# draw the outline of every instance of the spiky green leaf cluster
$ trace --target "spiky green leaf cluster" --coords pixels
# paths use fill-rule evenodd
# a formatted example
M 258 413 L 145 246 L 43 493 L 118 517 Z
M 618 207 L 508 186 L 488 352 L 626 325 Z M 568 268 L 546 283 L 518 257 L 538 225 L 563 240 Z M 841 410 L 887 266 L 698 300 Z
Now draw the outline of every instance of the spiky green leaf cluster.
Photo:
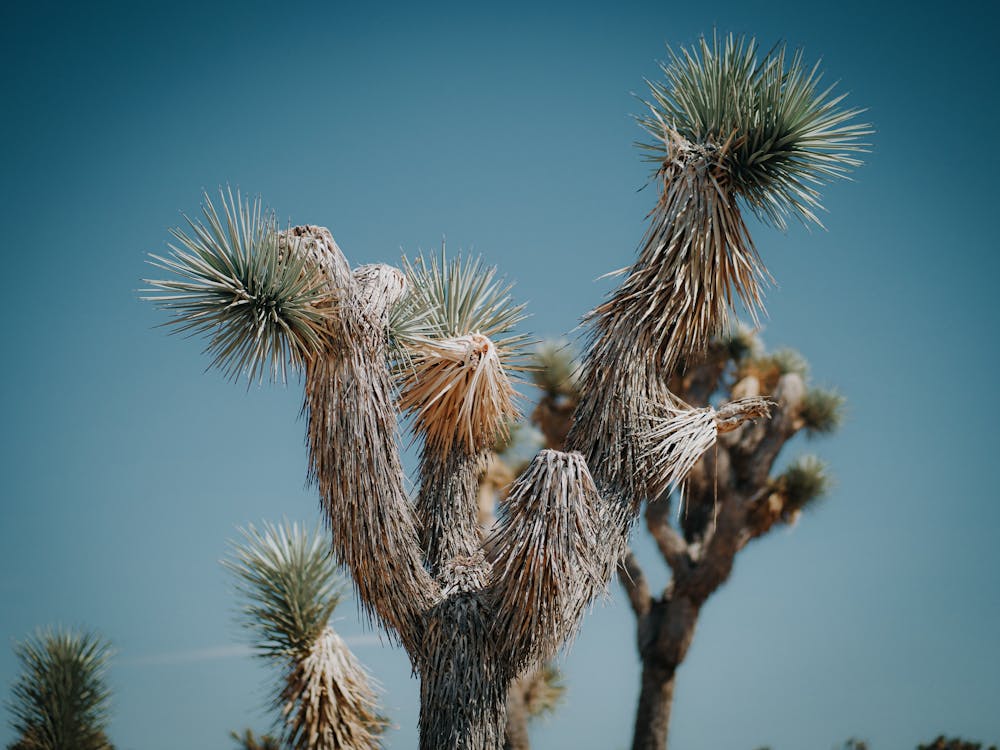
M 805 455 L 798 458 L 791 464 L 773 481 L 774 489 L 782 495 L 786 503 L 786 512 L 795 511 L 826 494 L 832 487 L 833 482 L 825 462 L 813 455 Z
M 421 253 L 412 262 L 404 256 L 401 263 L 409 285 L 408 295 L 393 310 L 389 326 L 390 338 L 401 359 L 405 361 L 407 349 L 420 346 L 423 341 L 458 337 L 478 333 L 488 337 L 496 347 L 506 369 L 523 369 L 519 360 L 529 340 L 527 336 L 512 331 L 525 317 L 525 304 L 514 303 L 511 294 L 512 284 L 496 276 L 496 268 L 484 265 L 480 257 L 448 258 L 443 245 L 440 255 L 427 260 Z
M 210 339 L 205 351 L 213 358 L 211 364 L 233 378 L 246 374 L 251 381 L 260 380 L 267 374 L 274 379 L 285 380 L 288 366 L 298 370 L 319 347 L 332 303 L 330 293 L 317 268 L 281 240 L 274 214 L 263 210 L 260 198 L 245 201 L 229 189 L 220 192 L 221 215 L 206 192 L 204 197 L 203 220 L 187 219 L 188 231 L 177 227 L 171 231 L 178 245 L 168 243 L 171 253 L 167 258 L 151 254 L 151 264 L 176 276 L 171 279 L 146 279 L 156 294 L 145 298 L 156 303 L 173 316 L 167 324 L 177 332 L 205 335 Z
M 579 366 L 570 344 L 566 340 L 543 341 L 533 350 L 532 377 L 536 385 L 551 396 L 576 397 L 579 386 L 577 375 Z
M 701 38 L 695 49 L 668 50 L 669 60 L 661 66 L 666 82 L 648 82 L 651 90 L 650 115 L 639 118 L 640 123 L 653 137 L 652 143 L 642 145 L 652 159 L 659 161 L 666 157 L 665 130 L 674 131 L 692 142 L 716 147 L 731 184 L 748 206 L 760 217 L 784 228 L 787 215 L 798 215 L 803 221 L 821 224 L 815 213 L 822 208 L 818 187 L 832 179 L 842 177 L 862 163 L 855 155 L 868 149 L 861 139 L 872 133 L 871 126 L 854 121 L 864 110 L 841 107 L 846 94 L 834 94 L 833 86 L 822 88 L 819 66 L 806 66 L 800 49 L 790 54 L 783 43 L 761 56 L 756 40 L 728 35 L 723 42 Z
M 814 434 L 826 434 L 835 431 L 842 422 L 846 398 L 836 390 L 813 387 L 807 391 L 800 408 L 800 415 L 805 424 L 805 429 Z
M 20 735 L 14 746 L 23 750 L 110 750 L 112 746 L 105 733 L 109 718 L 110 691 L 105 680 L 105 673 L 112 650 L 106 640 L 94 633 L 73 631 L 59 628 L 42 630 L 14 648 L 22 670 L 12 689 L 9 708 L 12 715 L 11 726 Z
M 252 525 L 240 529 L 242 542 L 232 544 L 232 555 L 222 563 L 236 576 L 238 590 L 246 602 L 242 610 L 245 626 L 255 634 L 254 645 L 258 652 L 265 656 L 297 658 L 306 653 L 325 626 L 341 597 L 341 585 L 327 539 L 318 530 L 311 533 L 297 523 L 265 524 L 260 531 Z

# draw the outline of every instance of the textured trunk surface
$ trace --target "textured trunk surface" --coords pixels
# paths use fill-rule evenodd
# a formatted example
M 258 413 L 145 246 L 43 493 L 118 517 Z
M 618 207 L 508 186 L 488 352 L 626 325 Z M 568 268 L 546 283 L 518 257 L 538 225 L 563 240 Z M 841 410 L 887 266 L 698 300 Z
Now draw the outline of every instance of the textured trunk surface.
M 650 661 L 643 664 L 641 683 L 641 691 L 637 709 L 632 746 L 633 750 L 662 750 L 667 747 L 667 740 L 674 687 L 676 670 L 675 666 L 657 664 Z
M 455 565 L 448 572 L 459 592 L 443 602 L 431 614 L 424 641 L 424 659 L 421 665 L 420 750 L 502 750 L 506 721 L 506 700 L 511 677 L 489 636 L 490 622 L 482 594 L 474 589 L 482 572 L 481 563 L 467 566 Z
M 648 612 L 640 617 L 638 623 L 638 644 L 642 664 L 641 691 L 637 710 L 632 744 L 633 750 L 665 750 L 667 742 L 676 671 L 686 655 L 694 635 L 699 610 L 695 603 L 684 597 L 675 599 L 667 598 L 653 602 Z

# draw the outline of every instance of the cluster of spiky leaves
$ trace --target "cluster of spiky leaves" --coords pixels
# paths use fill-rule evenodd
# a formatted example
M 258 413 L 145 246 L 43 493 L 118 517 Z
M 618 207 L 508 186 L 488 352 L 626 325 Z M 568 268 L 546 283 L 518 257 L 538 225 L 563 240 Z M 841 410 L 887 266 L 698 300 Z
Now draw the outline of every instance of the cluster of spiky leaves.
M 443 245 L 440 254 L 427 260 L 421 253 L 412 261 L 403 256 L 402 263 L 409 287 L 407 296 L 393 309 L 389 325 L 390 341 L 399 357 L 405 364 L 409 350 L 419 349 L 425 342 L 477 334 L 490 338 L 496 347 L 504 367 L 509 370 L 522 369 L 523 350 L 529 342 L 528 336 L 514 332 L 515 327 L 526 318 L 524 303 L 514 303 L 511 293 L 513 285 L 497 275 L 497 268 L 485 265 L 480 257 L 469 256 L 463 260 L 462 255 L 449 259 Z
M 678 401 L 662 408 L 659 414 L 650 415 L 647 431 L 642 435 L 652 459 L 653 472 L 649 490 L 656 497 L 666 492 L 679 489 L 690 471 L 705 452 L 715 444 L 718 434 L 714 408 L 692 408 Z
M 232 544 L 232 557 L 223 561 L 223 565 L 235 575 L 239 592 L 244 600 L 243 617 L 245 626 L 254 632 L 254 647 L 264 656 L 297 657 L 306 653 L 327 624 L 342 595 L 341 585 L 326 537 L 317 531 L 311 532 L 297 523 L 274 524 L 267 521 L 260 531 L 252 524 L 240 529 L 242 542 Z
M 283 685 L 275 701 L 284 719 L 280 733 L 286 745 L 297 750 L 365 749 L 381 747 L 378 738 L 386 724 L 379 714 L 372 680 L 329 625 L 329 619 L 341 598 L 341 590 L 328 539 L 317 531 L 311 533 L 297 523 L 265 524 L 260 531 L 252 525 L 240 530 L 244 541 L 233 545 L 233 555 L 222 563 L 236 576 L 238 590 L 246 602 L 243 611 L 245 625 L 255 634 L 253 645 L 259 654 L 277 660 L 284 670 Z
M 786 514 L 798 510 L 827 493 L 832 485 L 832 480 L 825 462 L 813 455 L 805 455 L 798 458 L 786 468 L 784 472 L 773 480 L 773 488 L 784 498 Z
M 498 615 L 494 626 L 520 667 L 551 657 L 575 631 L 584 610 L 597 594 L 605 589 L 610 573 L 602 564 L 606 557 L 600 523 L 600 498 L 584 459 L 578 454 L 542 449 L 514 484 L 501 510 L 500 521 L 486 546 L 493 551 L 494 592 Z M 618 564 L 616 556 L 608 565 Z
M 789 54 L 783 43 L 761 56 L 755 40 L 728 35 L 723 42 L 701 38 L 696 49 L 669 50 L 669 60 L 661 66 L 665 82 L 649 82 L 652 98 L 649 115 L 639 119 L 654 141 L 644 146 L 651 158 L 659 162 L 669 159 L 668 131 L 695 143 L 717 147 L 725 180 L 757 215 L 782 228 L 789 214 L 819 225 L 816 212 L 821 209 L 819 186 L 832 179 L 841 178 L 862 163 L 855 155 L 868 149 L 862 139 L 873 131 L 869 125 L 855 121 L 864 110 L 842 107 L 846 94 L 835 94 L 832 86 L 823 88 L 819 65 L 806 66 L 801 49 Z
M 294 243 L 283 242 L 273 213 L 263 210 L 260 197 L 248 201 L 228 189 L 220 192 L 221 213 L 205 193 L 202 220 L 187 218 L 188 229 L 175 228 L 171 231 L 178 244 L 168 244 L 171 252 L 167 257 L 152 255 L 151 264 L 176 276 L 171 279 L 146 279 L 156 294 L 146 298 L 155 302 L 173 316 L 168 324 L 176 331 L 208 336 L 207 352 L 212 358 L 212 364 L 233 379 L 245 374 L 252 382 L 268 376 L 284 381 L 289 367 L 299 370 L 319 349 L 334 303 L 320 271 L 306 254 L 297 252 Z
M 105 674 L 111 652 L 108 642 L 94 633 L 78 632 L 59 628 L 41 630 L 14 648 L 22 670 L 13 686 L 9 707 L 12 715 L 11 726 L 19 736 L 13 747 L 23 750 L 111 750 L 112 746 L 105 733 L 109 718 L 110 691 L 106 683 Z
M 805 428 L 812 434 L 827 434 L 836 430 L 842 424 L 846 399 L 842 394 L 835 390 L 816 387 L 810 387 L 803 400 L 799 413 L 805 424 Z

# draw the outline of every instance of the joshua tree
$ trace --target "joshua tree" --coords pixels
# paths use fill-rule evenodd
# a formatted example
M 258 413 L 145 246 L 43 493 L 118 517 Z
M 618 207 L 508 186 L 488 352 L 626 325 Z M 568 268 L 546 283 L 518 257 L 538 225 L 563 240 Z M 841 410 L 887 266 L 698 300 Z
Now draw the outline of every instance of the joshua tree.
M 553 656 L 575 631 L 583 612 L 614 574 L 643 499 L 658 496 L 682 478 L 719 434 L 768 413 L 767 400 L 753 396 L 716 409 L 690 409 L 669 392 L 667 382 L 680 361 L 694 357 L 726 323 L 727 308 L 735 298 L 755 307 L 766 275 L 741 216 L 741 205 L 779 224 L 789 212 L 814 221 L 818 184 L 857 165 L 858 138 L 866 132 L 803 64 L 798 53 L 788 60 L 782 47 L 762 57 L 753 42 L 731 39 L 678 57 L 666 68 L 667 84 L 654 86 L 650 115 L 641 121 L 651 135 L 658 199 L 638 258 L 613 296 L 588 317 L 590 337 L 580 376 L 580 399 L 565 451 L 542 450 L 514 483 L 491 538 L 483 540 L 477 521 L 477 486 L 491 447 L 517 412 L 509 373 L 517 371 L 524 340 L 509 332 L 522 316 L 503 283 L 476 261 L 363 266 L 352 270 L 327 229 L 309 225 L 282 230 L 259 206 L 225 194 L 223 217 L 207 201 L 205 220 L 175 233 L 180 245 L 157 263 L 181 278 L 154 282 L 179 329 L 207 333 L 214 363 L 233 374 L 283 376 L 288 365 L 304 373 L 311 473 L 331 528 L 335 555 L 350 573 L 363 610 L 400 641 L 421 681 L 420 740 L 421 748 L 499 748 L 503 741 L 508 686 L 520 675 Z M 414 504 L 407 497 L 397 441 L 397 410 L 407 413 L 420 445 L 419 489 Z
M 690 471 L 683 486 L 683 502 L 676 525 L 671 523 L 671 499 L 663 496 L 645 505 L 645 522 L 672 574 L 667 589 L 653 596 L 637 559 L 629 551 L 619 568 L 618 574 L 637 620 L 637 644 L 642 663 L 641 690 L 634 728 L 633 749 L 665 749 L 676 673 L 692 641 L 702 605 L 729 577 L 737 554 L 747 543 L 780 525 L 794 523 L 804 507 L 823 494 L 830 482 L 825 465 L 813 455 L 800 456 L 781 473 L 772 476 L 772 468 L 786 442 L 803 429 L 811 434 L 828 433 L 839 423 L 843 398 L 835 392 L 807 385 L 807 367 L 804 358 L 789 349 L 765 355 L 754 333 L 741 328 L 712 342 L 707 351 L 670 381 L 670 390 L 694 406 L 706 408 L 710 400 L 765 396 L 776 405 L 770 421 L 744 425 L 723 435 Z M 544 394 L 532 416 L 545 433 L 547 446 L 558 448 L 566 434 L 570 415 L 578 398 L 567 349 L 551 346 L 540 349 L 536 379 Z
M 341 597 L 336 567 L 330 556 L 328 540 L 320 533 L 311 534 L 297 524 L 265 525 L 260 532 L 252 526 L 242 530 L 243 542 L 234 545 L 233 556 L 223 563 L 236 576 L 238 589 L 245 600 L 244 624 L 253 634 L 253 645 L 260 655 L 278 663 L 283 678 L 273 703 L 281 718 L 279 725 L 284 746 L 296 750 L 368 750 L 381 747 L 380 737 L 388 722 L 378 714 L 376 696 L 369 676 L 328 622 Z M 255 740 L 249 729 L 243 738 L 234 737 L 249 747 Z M 260 740 L 266 747 L 267 735 Z
M 110 691 L 105 680 L 105 673 L 111 653 L 110 645 L 95 633 L 80 633 L 59 628 L 40 630 L 14 649 L 23 669 L 13 687 L 9 708 L 12 715 L 11 724 L 19 738 L 8 747 L 12 750 L 112 750 L 112 746 L 105 733 L 109 717 Z

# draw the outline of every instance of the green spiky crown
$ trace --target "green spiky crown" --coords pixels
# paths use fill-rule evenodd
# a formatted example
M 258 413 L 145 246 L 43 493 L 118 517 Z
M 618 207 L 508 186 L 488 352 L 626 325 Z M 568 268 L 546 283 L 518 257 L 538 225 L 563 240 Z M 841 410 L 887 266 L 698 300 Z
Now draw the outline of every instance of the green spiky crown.
M 748 206 L 760 217 L 783 229 L 787 215 L 797 215 L 804 221 L 820 224 L 815 211 L 822 209 L 818 187 L 829 180 L 842 177 L 862 163 L 854 154 L 868 150 L 860 139 L 873 132 L 870 126 L 853 121 L 865 110 L 840 107 L 847 94 L 834 94 L 833 86 L 822 88 L 819 66 L 806 67 L 801 49 L 789 54 L 783 43 L 761 56 L 756 40 L 728 35 L 723 42 L 702 38 L 695 49 L 668 50 L 670 60 L 660 65 L 666 82 L 648 82 L 651 92 L 650 113 L 638 120 L 654 139 L 651 143 L 640 144 L 654 161 L 662 161 L 669 150 L 671 130 L 691 142 L 713 148 L 731 184 Z

